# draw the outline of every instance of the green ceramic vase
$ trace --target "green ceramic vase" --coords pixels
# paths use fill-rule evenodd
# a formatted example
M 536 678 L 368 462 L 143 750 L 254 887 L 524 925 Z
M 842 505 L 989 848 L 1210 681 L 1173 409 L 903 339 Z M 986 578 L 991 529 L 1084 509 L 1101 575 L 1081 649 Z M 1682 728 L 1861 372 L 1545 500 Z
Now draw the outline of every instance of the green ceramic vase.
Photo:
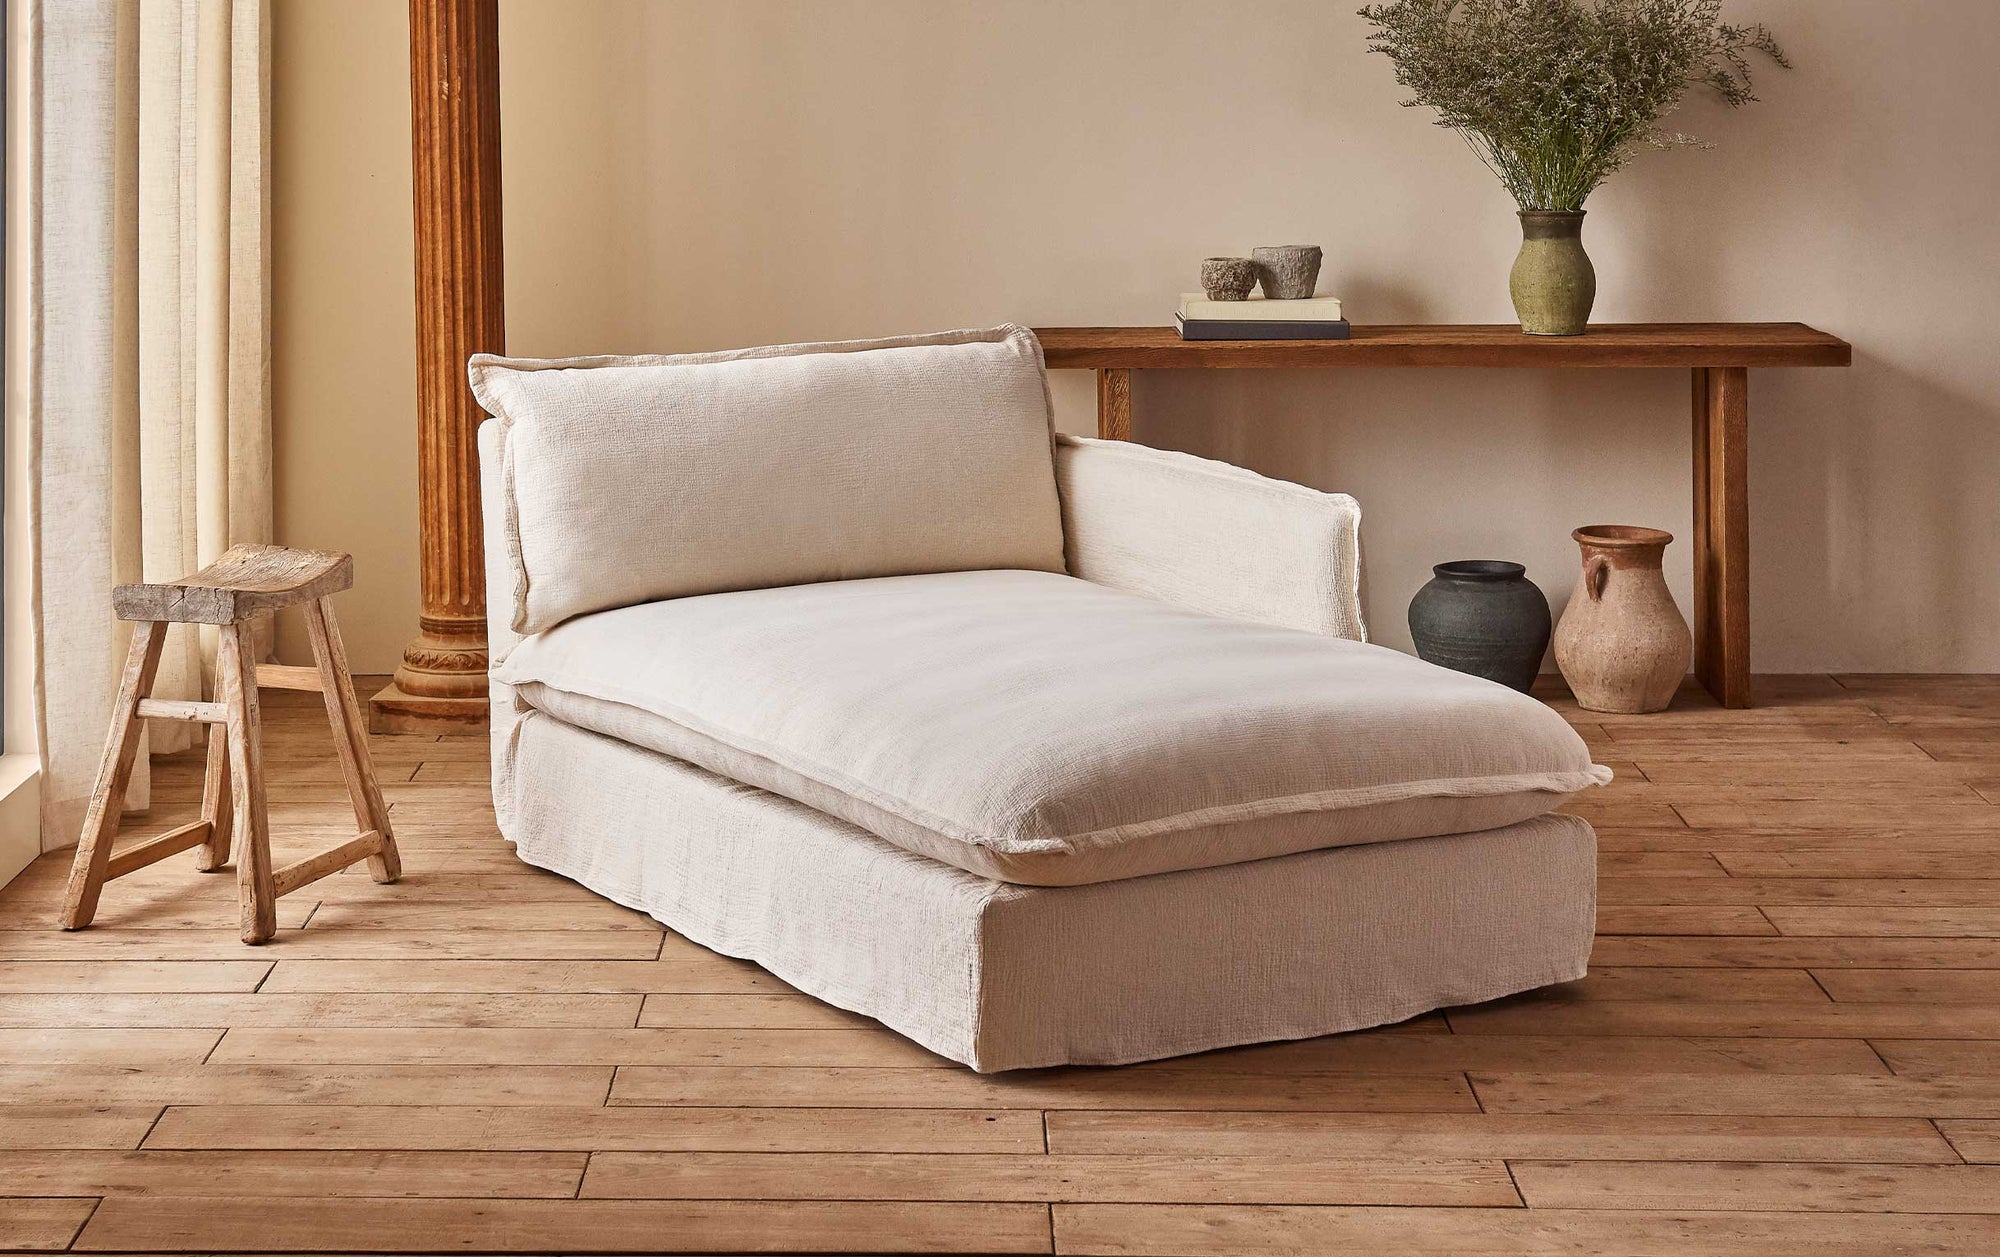
M 1596 283 L 1594 268 L 1580 241 L 1585 211 L 1519 211 L 1524 241 L 1510 275 L 1510 291 L 1523 332 L 1531 335 L 1570 336 L 1584 334 L 1594 300 Z

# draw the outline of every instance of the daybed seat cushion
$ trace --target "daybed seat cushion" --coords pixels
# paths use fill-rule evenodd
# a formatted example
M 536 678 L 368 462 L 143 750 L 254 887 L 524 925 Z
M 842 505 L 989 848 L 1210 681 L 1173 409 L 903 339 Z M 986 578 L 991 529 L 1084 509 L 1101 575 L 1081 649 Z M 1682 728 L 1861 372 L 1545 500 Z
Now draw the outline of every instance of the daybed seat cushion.
M 1568 724 L 1540 703 L 1496 684 L 1437 668 L 1386 648 L 1208 615 L 1054 573 L 1001 570 L 870 579 L 688 597 L 581 616 L 518 644 L 495 673 L 526 703 L 559 719 L 784 796 L 861 827 L 900 847 L 996 880 L 1037 885 L 1092 883 L 1347 845 L 1498 828 L 1549 812 L 1574 791 L 1609 779 Z

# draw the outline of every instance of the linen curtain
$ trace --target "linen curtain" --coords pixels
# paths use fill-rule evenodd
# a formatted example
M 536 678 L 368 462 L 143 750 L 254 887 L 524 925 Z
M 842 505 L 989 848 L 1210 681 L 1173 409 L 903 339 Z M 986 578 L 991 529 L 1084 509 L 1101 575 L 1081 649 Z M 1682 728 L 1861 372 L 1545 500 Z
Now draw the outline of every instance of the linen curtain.
M 269 383 L 268 13 L 266 0 L 28 0 L 29 214 L 29 399 L 36 636 L 36 715 L 43 771 L 42 844 L 45 850 L 74 842 L 98 764 L 130 630 L 110 610 L 113 583 L 172 579 L 210 562 L 232 543 L 268 540 L 271 530 Z M 201 698 L 213 660 L 215 633 L 177 625 L 168 638 L 155 694 Z M 149 733 L 153 753 L 182 749 L 196 736 L 190 726 L 156 721 Z M 144 807 L 150 784 L 141 759 L 127 802 Z

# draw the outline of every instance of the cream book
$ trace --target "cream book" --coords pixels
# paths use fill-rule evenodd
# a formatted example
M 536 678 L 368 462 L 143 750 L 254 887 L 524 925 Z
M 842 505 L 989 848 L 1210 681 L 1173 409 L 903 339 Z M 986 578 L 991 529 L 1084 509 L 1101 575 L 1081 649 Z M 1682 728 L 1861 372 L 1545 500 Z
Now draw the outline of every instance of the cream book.
M 1255 297 L 1242 301 L 1213 301 L 1200 293 L 1182 294 L 1177 313 L 1185 320 L 1316 322 L 1333 322 L 1343 319 L 1342 301 L 1338 297 L 1318 296 L 1303 299 L 1275 300 Z

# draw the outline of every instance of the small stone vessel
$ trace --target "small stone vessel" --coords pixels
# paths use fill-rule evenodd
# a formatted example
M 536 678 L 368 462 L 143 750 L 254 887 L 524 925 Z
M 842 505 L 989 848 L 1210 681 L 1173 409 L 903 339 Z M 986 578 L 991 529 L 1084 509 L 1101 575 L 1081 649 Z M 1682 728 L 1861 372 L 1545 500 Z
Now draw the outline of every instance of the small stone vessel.
M 1538 587 L 1526 578 L 1522 564 L 1489 560 L 1464 560 L 1435 565 L 1433 579 L 1418 591 L 1409 608 L 1410 631 L 1420 658 L 1436 665 L 1492 680 L 1526 693 L 1530 690 L 1551 637 L 1551 617 L 1548 602 Z
M 1531 335 L 1570 336 L 1585 334 L 1596 291 L 1595 269 L 1580 241 L 1585 211 L 1519 211 L 1524 242 L 1510 273 L 1510 292 L 1523 332 Z
M 1207 299 L 1218 301 L 1246 301 L 1257 279 L 1257 266 L 1250 258 L 1212 257 L 1204 260 L 1201 269 L 1201 283 Z
M 1557 629 L 1554 644 L 1556 662 L 1582 709 L 1624 714 L 1659 712 L 1668 708 L 1692 660 L 1692 635 L 1665 583 L 1662 570 L 1663 552 L 1674 537 L 1661 529 L 1617 525 L 1595 525 L 1574 530 L 1572 535 L 1581 547 L 1582 566 L 1578 584 Z
M 1318 246 L 1289 245 L 1255 247 L 1251 256 L 1256 265 L 1258 281 L 1266 298 L 1287 300 L 1309 298 L 1315 294 L 1323 257 L 1322 249 Z

